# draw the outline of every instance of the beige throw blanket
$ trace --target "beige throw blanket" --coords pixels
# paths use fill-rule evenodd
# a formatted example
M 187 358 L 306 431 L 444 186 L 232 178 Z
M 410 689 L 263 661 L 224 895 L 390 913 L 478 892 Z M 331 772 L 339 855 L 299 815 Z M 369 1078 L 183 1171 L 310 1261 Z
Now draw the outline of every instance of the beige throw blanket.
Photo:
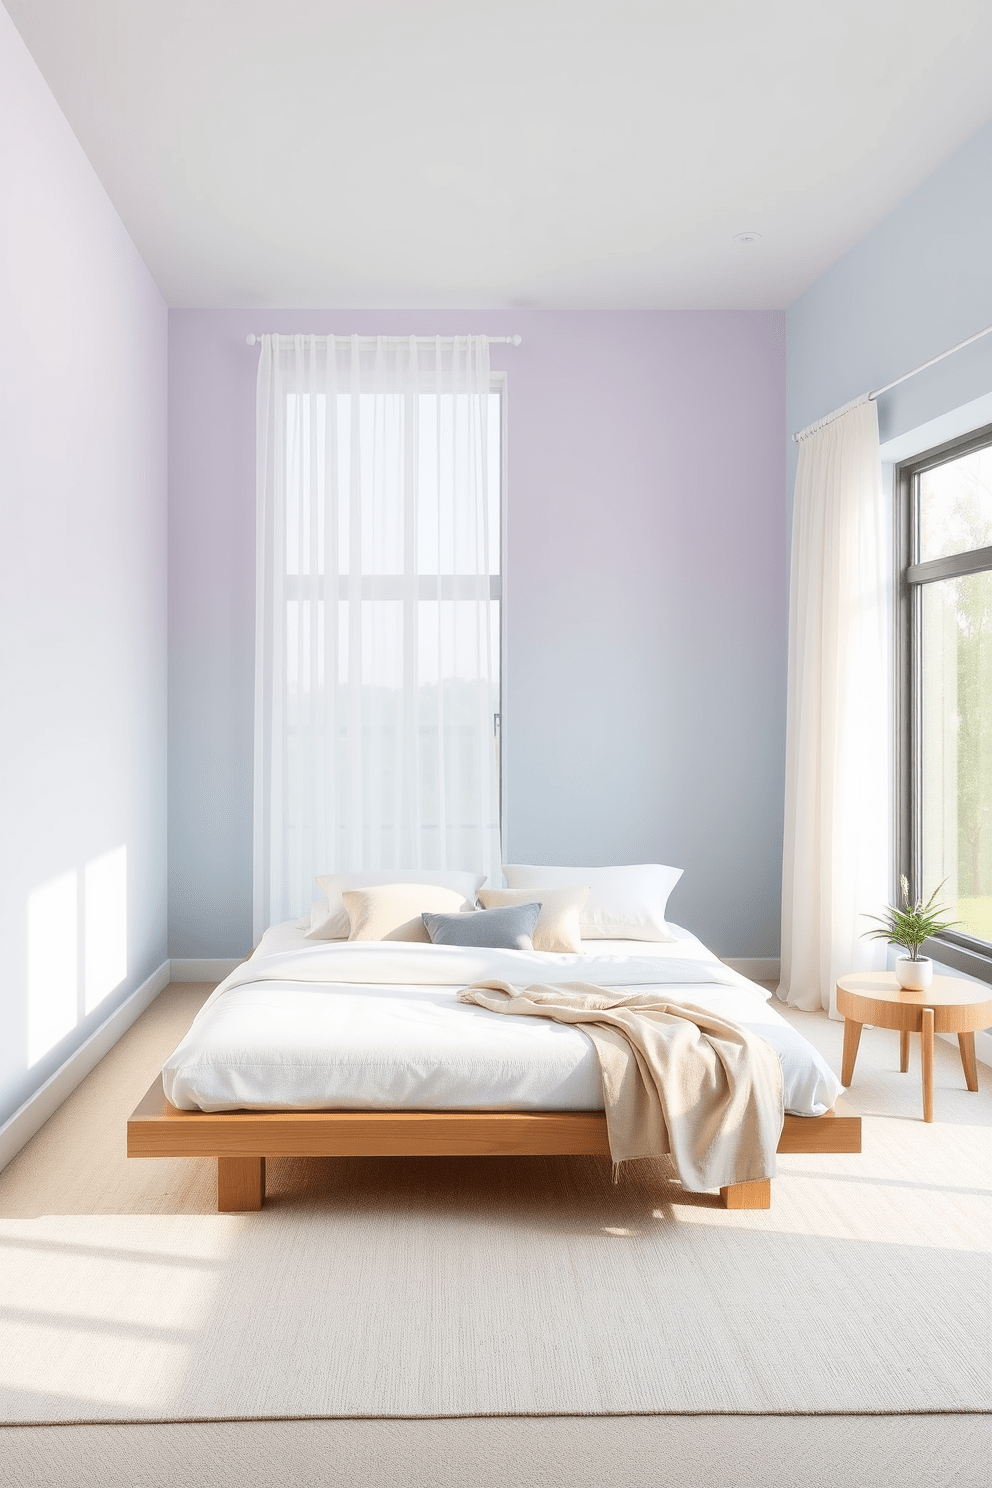
M 655 991 L 624 992 L 583 983 L 515 987 L 503 981 L 480 982 L 459 992 L 459 1000 L 503 1014 L 539 1016 L 580 1026 L 593 1042 L 600 1063 L 610 1146 L 614 1162 L 672 1152 L 683 1188 L 698 1191 L 772 1177 L 784 1116 L 781 1066 L 774 1050 L 762 1038 L 700 1007 L 669 1002 Z

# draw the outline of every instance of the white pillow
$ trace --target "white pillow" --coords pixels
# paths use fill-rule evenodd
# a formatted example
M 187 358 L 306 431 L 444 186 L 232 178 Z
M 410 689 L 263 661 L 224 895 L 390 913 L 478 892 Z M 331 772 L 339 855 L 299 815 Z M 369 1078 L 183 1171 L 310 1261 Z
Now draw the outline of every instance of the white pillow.
M 650 941 L 672 941 L 676 940 L 665 920 L 666 901 L 684 870 L 657 864 L 605 867 L 556 867 L 503 864 L 503 871 L 510 888 L 534 892 L 541 887 L 553 888 L 590 885 L 590 894 L 580 918 L 582 939 L 624 939 Z
M 473 907 L 459 891 L 437 885 L 414 883 L 395 883 L 341 892 L 349 919 L 349 941 L 411 941 L 430 942 L 430 936 L 421 918 L 424 912 L 451 915 L 473 911 Z
M 537 887 L 530 889 L 480 889 L 479 900 L 484 909 L 521 905 L 536 901 L 541 902 L 541 909 L 532 933 L 533 948 L 537 951 L 582 954 L 580 915 L 590 893 L 589 887 L 585 885 L 578 887 L 559 888 Z
M 485 880 L 485 875 L 462 871 L 397 870 L 362 871 L 318 876 L 316 881 L 320 895 L 313 905 L 306 937 L 314 940 L 347 939 L 350 933 L 349 917 L 341 896 L 343 891 L 396 883 L 412 884 L 417 883 L 434 884 L 458 891 L 470 906 L 474 906 L 477 892 Z

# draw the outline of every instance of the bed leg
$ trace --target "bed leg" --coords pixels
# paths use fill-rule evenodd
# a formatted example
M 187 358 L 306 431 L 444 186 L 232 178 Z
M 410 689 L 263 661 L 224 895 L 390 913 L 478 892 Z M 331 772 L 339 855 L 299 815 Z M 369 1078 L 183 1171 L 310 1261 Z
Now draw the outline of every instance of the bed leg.
M 218 1157 L 217 1186 L 219 1212 L 237 1212 L 256 1211 L 262 1209 L 265 1193 L 265 1157 L 246 1156 Z
M 720 1195 L 723 1206 L 728 1210 L 767 1209 L 771 1208 L 771 1188 L 769 1179 L 740 1183 L 720 1188 Z

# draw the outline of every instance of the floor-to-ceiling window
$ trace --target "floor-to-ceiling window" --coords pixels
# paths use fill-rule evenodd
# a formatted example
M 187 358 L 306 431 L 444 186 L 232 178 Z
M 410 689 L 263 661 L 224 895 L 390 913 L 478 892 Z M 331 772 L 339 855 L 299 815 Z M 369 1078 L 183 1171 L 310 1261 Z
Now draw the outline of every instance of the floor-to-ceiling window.
M 256 927 L 307 908 L 315 873 L 380 868 L 471 868 L 490 874 L 499 868 L 504 397 L 502 381 L 493 381 L 481 337 L 427 341 L 271 337 L 267 380 L 259 398 L 260 500 L 256 772 Z
M 896 482 L 900 519 L 900 653 L 901 657 L 902 821 L 899 868 L 909 877 L 912 896 L 928 898 L 935 890 L 959 923 L 946 933 L 947 948 L 970 953 L 975 959 L 966 969 L 982 974 L 981 957 L 992 957 L 992 429 L 987 429 L 902 465 Z

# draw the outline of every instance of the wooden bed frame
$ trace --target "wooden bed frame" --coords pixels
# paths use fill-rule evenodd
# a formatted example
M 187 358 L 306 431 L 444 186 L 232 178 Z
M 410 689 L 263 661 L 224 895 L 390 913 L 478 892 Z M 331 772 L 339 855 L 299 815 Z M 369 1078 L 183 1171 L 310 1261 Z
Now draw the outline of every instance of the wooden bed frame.
M 279 1156 L 610 1155 L 605 1112 L 368 1111 L 340 1110 L 206 1113 L 176 1109 L 167 1100 L 158 1076 L 126 1124 L 128 1157 L 217 1157 L 218 1211 L 234 1213 L 261 1209 L 265 1194 L 265 1158 Z M 786 1115 L 778 1152 L 783 1153 L 857 1153 L 861 1151 L 861 1117 L 837 1115 L 832 1111 L 819 1118 Z M 727 1209 L 768 1209 L 772 1200 L 770 1179 L 720 1188 L 721 1201 Z

